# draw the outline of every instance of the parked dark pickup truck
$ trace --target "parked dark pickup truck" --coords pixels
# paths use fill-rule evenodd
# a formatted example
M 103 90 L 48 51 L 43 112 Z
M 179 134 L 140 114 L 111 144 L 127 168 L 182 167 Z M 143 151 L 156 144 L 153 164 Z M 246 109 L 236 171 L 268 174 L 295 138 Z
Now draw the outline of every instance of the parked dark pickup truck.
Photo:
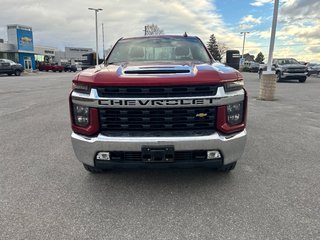
M 296 79 L 300 81 L 298 82 L 304 82 L 306 81 L 308 72 L 307 71 L 307 67 L 296 60 L 292 58 L 279 58 L 277 59 L 273 59 L 273 61 L 272 70 L 276 72 L 277 77 L 277 81 L 279 82 L 283 80 Z M 259 74 L 260 75 L 261 75 L 263 70 L 264 72 L 267 68 L 267 66 L 265 65 L 260 65 Z
M 7 59 L 0 59 L 0 74 L 8 74 L 10 77 L 13 74 L 17 76 L 20 76 L 23 71 L 24 71 L 24 67 L 20 64 L 19 64 Z

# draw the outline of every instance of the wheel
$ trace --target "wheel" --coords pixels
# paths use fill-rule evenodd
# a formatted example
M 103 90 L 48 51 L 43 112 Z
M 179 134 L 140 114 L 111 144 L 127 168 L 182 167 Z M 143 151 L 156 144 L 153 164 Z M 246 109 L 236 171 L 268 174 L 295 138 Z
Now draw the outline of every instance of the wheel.
M 300 78 L 299 81 L 300 83 L 304 83 L 305 82 L 307 77 L 302 77 L 304 78 Z
M 54 72 L 56 72 L 56 70 L 51 70 Z
M 59 72 L 62 72 L 62 70 L 59 70 Z
M 10 76 L 13 74 L 11 73 L 6 74 L 9 76 Z
M 220 168 L 219 169 L 220 172 L 223 172 L 228 173 L 235 168 L 237 162 L 232 163 L 227 165 L 225 165 Z
M 95 174 L 99 173 L 103 173 L 104 172 L 103 170 L 89 165 L 83 164 L 84 168 L 89 172 Z
M 281 72 L 277 72 L 276 75 L 277 82 L 281 82 L 282 81 Z
M 21 75 L 21 71 L 19 70 L 15 70 L 14 74 L 16 75 L 14 76 L 20 76 Z

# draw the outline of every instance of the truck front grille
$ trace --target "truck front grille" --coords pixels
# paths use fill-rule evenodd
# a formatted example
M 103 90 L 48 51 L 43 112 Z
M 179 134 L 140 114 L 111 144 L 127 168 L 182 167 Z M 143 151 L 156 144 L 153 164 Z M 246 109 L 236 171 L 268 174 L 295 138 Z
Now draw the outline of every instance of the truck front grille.
M 114 86 L 98 87 L 97 89 L 99 97 L 137 97 L 141 98 L 146 97 L 150 98 L 163 97 L 173 97 L 204 96 L 211 96 L 216 94 L 218 86 L 216 85 L 193 85 L 191 86 L 187 85 L 185 86 L 181 85 L 179 86 L 145 86 L 133 87 L 135 86 L 129 87 L 112 87 Z
M 140 108 L 142 109 L 136 108 L 128 109 L 124 108 L 100 109 L 100 127 L 102 132 L 123 131 L 131 132 L 136 131 L 174 131 L 207 130 L 215 130 L 216 112 L 216 107 L 198 107 L 196 108 L 171 108 L 167 109 L 161 108 L 156 109 Z
M 289 73 L 303 73 L 307 71 L 303 68 L 290 68 L 286 71 Z

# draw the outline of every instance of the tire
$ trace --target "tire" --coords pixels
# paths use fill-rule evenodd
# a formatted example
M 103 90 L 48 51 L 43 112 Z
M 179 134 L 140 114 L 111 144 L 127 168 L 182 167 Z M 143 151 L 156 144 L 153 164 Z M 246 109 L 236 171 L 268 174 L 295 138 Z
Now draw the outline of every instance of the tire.
M 304 78 L 300 78 L 299 81 L 300 83 L 304 83 L 306 81 L 307 77 L 302 77 Z
M 54 72 L 56 72 L 56 70 L 51 70 Z
M 11 73 L 7 73 L 8 76 L 11 76 L 13 74 Z
M 62 70 L 59 70 L 59 72 L 62 72 Z
M 15 70 L 14 74 L 16 75 L 14 76 L 20 76 L 21 75 L 21 71 L 19 70 Z
M 276 74 L 277 82 L 281 82 L 282 81 L 281 72 L 277 72 Z
M 96 174 L 105 172 L 103 170 L 89 165 L 83 164 L 83 165 L 85 169 L 86 170 L 91 173 Z
M 232 163 L 227 165 L 225 165 L 218 169 L 220 172 L 228 173 L 235 168 L 237 162 Z

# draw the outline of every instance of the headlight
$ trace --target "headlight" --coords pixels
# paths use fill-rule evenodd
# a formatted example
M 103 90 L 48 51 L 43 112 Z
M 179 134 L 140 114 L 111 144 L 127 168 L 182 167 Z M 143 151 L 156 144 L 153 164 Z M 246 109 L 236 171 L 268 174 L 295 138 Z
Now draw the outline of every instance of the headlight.
M 91 88 L 90 86 L 82 84 L 77 84 L 73 83 L 73 90 L 76 92 L 90 94 Z
M 78 126 L 83 127 L 87 127 L 89 124 L 89 107 L 79 105 L 75 104 L 73 105 L 73 109 L 74 123 Z
M 226 83 L 224 85 L 225 92 L 228 92 L 240 90 L 242 89 L 244 85 L 244 81 L 242 80 L 240 81 L 238 81 Z
M 232 125 L 236 125 L 242 123 L 243 121 L 243 112 L 244 114 L 243 107 L 243 102 L 240 102 L 236 103 L 227 105 L 227 120 L 228 124 Z

